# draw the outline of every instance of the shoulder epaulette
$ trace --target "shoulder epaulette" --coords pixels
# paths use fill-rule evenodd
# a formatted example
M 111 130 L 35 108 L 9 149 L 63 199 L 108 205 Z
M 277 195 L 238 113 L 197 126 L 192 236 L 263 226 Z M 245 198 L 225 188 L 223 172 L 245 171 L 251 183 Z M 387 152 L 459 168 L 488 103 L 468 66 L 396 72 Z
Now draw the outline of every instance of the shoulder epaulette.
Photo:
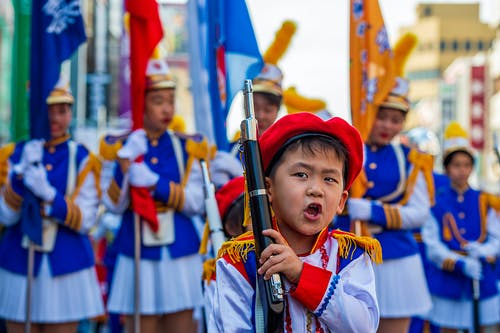
M 122 146 L 124 141 L 125 141 L 129 134 L 122 135 L 107 135 L 102 137 L 99 144 L 99 154 L 104 160 L 108 161 L 112 161 L 116 160 L 118 151 Z
M 498 212 L 500 212 L 500 196 L 497 196 L 490 193 L 483 192 L 482 195 L 484 196 L 487 203 L 487 206 L 492 208 L 496 210 Z
M 363 236 L 357 236 L 351 233 L 342 231 L 337 229 L 330 232 L 330 235 L 337 240 L 339 249 L 338 250 L 339 256 L 343 258 L 348 258 L 353 255 L 355 250 L 359 247 L 363 249 L 365 253 L 369 255 L 373 262 L 378 263 L 376 264 L 382 263 L 382 249 L 379 241 L 371 237 Z
M 4 186 L 6 184 L 9 170 L 8 169 L 8 161 L 10 157 L 14 151 L 15 147 L 15 143 L 10 143 L 0 148 L 0 187 Z
M 215 280 L 216 264 L 216 258 L 206 260 L 203 264 L 203 270 L 202 279 L 208 283 L 208 284 L 213 280 Z
M 255 246 L 254 239 L 252 231 L 248 231 L 233 239 L 223 243 L 217 254 L 217 258 L 221 258 L 225 256 L 228 256 L 232 263 L 246 261 L 248 257 L 248 253 L 255 250 Z
M 100 173 L 101 175 L 102 164 L 100 160 L 93 153 L 89 151 L 88 159 L 86 164 L 84 168 L 80 172 L 77 177 L 77 181 L 76 185 L 75 190 L 72 195 L 73 201 L 77 197 L 84 182 L 89 172 L 92 172 L 94 178 L 95 184 L 96 190 L 97 188 L 98 197 L 101 198 Z
M 406 191 L 404 196 L 400 203 L 402 205 L 406 204 L 410 197 L 413 191 L 417 178 L 418 172 L 422 172 L 426 182 L 427 186 L 428 196 L 430 201 L 430 205 L 433 206 L 435 201 L 435 190 L 433 172 L 433 156 L 429 154 L 421 152 L 414 148 L 410 150 L 408 155 L 408 159 L 414 167 L 412 171 L 408 177 L 407 182 Z

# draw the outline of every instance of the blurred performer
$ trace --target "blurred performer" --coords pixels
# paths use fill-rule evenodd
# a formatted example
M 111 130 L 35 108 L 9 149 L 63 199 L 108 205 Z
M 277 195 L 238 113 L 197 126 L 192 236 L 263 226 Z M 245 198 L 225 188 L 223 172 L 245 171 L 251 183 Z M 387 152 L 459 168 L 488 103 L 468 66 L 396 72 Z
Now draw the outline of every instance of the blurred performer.
M 175 108 L 175 83 L 164 59 L 150 59 L 146 73 L 147 80 L 145 95 L 144 128 L 135 131 L 125 139 L 123 145 L 117 152 L 118 159 L 115 165 L 113 178 L 104 194 L 104 203 L 110 212 L 122 214 L 122 220 L 113 245 L 118 253 L 108 305 L 109 311 L 126 315 L 126 325 L 128 332 L 133 328 L 134 296 L 134 213 L 130 207 L 132 191 L 128 187 L 147 188 L 153 197 L 159 225 L 146 220 L 141 220 L 140 273 L 139 299 L 141 319 L 141 332 L 195 332 L 196 326 L 193 316 L 193 308 L 202 305 L 203 300 L 199 278 L 203 272 L 201 258 L 197 253 L 199 245 L 199 239 L 191 217 L 203 212 L 203 194 L 198 162 L 195 161 L 197 143 L 190 137 L 167 129 L 174 116 Z
M 101 315 L 104 311 L 94 266 L 94 256 L 89 238 L 86 234 L 95 223 L 100 192 L 99 185 L 100 161 L 82 145 L 71 140 L 68 130 L 72 117 L 71 107 L 74 101 L 70 91 L 67 80 L 61 79 L 47 99 L 51 140 L 47 142 L 40 140 L 32 140 L 16 144 L 8 163 L 8 182 L 5 187 L 0 202 L 0 220 L 7 228 L 5 235 L 0 244 L 0 316 L 7 319 L 8 332 L 24 332 L 27 282 L 27 238 L 21 233 L 20 210 L 24 193 L 29 190 L 42 202 L 43 237 L 42 245 L 36 248 L 34 266 L 34 280 L 32 286 L 31 320 L 33 332 L 75 332 L 80 320 Z
M 433 156 L 434 159 L 440 152 L 440 145 L 437 136 L 429 130 L 423 127 L 416 127 L 404 133 L 401 138 L 401 141 L 413 148 Z M 410 326 L 409 333 L 421 333 L 423 332 L 440 333 L 440 328 L 426 320 L 421 316 L 412 318 Z M 421 228 L 417 228 L 411 231 L 418 245 L 426 276 L 427 281 L 429 281 L 428 270 L 428 266 L 431 264 L 427 258 L 425 249 L 425 245 L 422 239 Z M 439 173 L 433 172 L 433 176 L 435 189 L 435 193 L 439 192 L 440 188 L 448 185 L 449 181 L 447 176 Z
M 338 218 L 337 227 L 347 230 L 360 221 L 367 223 L 374 237 L 380 241 L 383 251 L 383 263 L 375 267 L 378 300 L 381 318 L 378 332 L 389 333 L 407 332 L 412 316 L 425 315 L 431 307 L 431 301 L 417 244 L 411 230 L 421 227 L 429 217 L 434 192 L 432 174 L 432 157 L 393 141 L 401 131 L 410 107 L 408 96 L 409 82 L 402 77 L 405 59 L 415 44 L 400 39 L 394 53 L 399 57 L 394 59 L 398 75 L 395 87 L 380 105 L 365 144 L 365 157 L 363 170 L 353 187 L 362 194 L 361 198 L 350 198 L 347 204 L 348 208 L 347 215 Z
M 479 291 L 479 317 L 482 333 L 487 327 L 500 323 L 500 306 L 494 264 L 500 248 L 500 221 L 496 213 L 500 208 L 500 199 L 492 195 L 470 188 L 468 180 L 474 168 L 475 154 L 468 141 L 467 134 L 458 123 L 452 121 L 445 132 L 443 166 L 450 180 L 450 184 L 436 192 L 436 204 L 432 210 L 433 215 L 423 228 L 423 237 L 427 251 L 427 255 L 432 264 L 429 268 L 429 287 L 432 295 L 433 307 L 429 315 L 430 320 L 442 327 L 441 332 L 457 332 L 471 329 L 473 321 L 473 280 L 478 281 Z

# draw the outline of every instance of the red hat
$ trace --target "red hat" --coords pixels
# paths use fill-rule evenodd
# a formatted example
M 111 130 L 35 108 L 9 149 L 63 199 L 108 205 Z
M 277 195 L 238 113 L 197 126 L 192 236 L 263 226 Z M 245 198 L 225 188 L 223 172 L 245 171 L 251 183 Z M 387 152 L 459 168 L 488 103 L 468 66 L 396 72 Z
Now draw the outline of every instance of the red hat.
M 286 146 L 298 139 L 307 136 L 324 135 L 338 139 L 345 147 L 347 151 L 348 169 L 345 187 L 347 191 L 361 170 L 363 159 L 363 144 L 358 130 L 339 117 L 335 117 L 325 121 L 313 114 L 302 112 L 284 116 L 275 123 L 263 133 L 259 139 L 264 171 L 268 172 L 271 165 L 280 157 Z
M 232 205 L 238 198 L 244 194 L 245 181 L 243 175 L 232 179 L 223 186 L 216 192 L 215 196 L 217 203 L 221 219 L 225 219 L 224 218 L 227 212 Z

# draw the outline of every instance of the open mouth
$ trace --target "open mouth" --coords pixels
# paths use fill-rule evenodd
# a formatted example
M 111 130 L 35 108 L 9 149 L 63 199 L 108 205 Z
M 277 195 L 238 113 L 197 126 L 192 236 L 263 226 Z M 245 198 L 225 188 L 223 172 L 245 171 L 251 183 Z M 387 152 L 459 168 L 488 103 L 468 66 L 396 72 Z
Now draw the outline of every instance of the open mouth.
M 318 216 L 321 213 L 322 209 L 321 205 L 317 204 L 309 204 L 305 210 L 308 215 L 314 217 Z

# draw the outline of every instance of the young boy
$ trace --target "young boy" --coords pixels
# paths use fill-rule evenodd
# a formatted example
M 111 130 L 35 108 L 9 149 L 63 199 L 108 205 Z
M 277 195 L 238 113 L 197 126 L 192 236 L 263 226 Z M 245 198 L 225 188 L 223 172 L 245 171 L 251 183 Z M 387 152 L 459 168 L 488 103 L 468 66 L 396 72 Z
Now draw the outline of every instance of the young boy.
M 269 199 L 274 214 L 273 229 L 265 230 L 263 234 L 274 239 L 275 243 L 263 250 L 260 258 L 255 257 L 253 237 L 248 233 L 224 245 L 219 253 L 216 272 L 217 277 L 213 308 L 216 325 L 211 330 L 221 332 L 252 332 L 256 325 L 253 308 L 255 293 L 255 273 L 263 275 L 268 280 L 273 273 L 281 273 L 286 291 L 283 328 L 285 332 L 320 332 L 324 331 L 349 332 L 374 332 L 378 326 L 379 314 L 375 291 L 374 274 L 370 257 L 377 260 L 381 258 L 381 250 L 378 242 L 370 238 L 357 238 L 351 234 L 339 231 L 328 231 L 328 226 L 336 214 L 342 211 L 348 196 L 348 190 L 361 168 L 363 156 L 362 143 L 358 131 L 338 117 L 325 121 L 310 113 L 298 113 L 283 117 L 268 129 L 259 139 Z

